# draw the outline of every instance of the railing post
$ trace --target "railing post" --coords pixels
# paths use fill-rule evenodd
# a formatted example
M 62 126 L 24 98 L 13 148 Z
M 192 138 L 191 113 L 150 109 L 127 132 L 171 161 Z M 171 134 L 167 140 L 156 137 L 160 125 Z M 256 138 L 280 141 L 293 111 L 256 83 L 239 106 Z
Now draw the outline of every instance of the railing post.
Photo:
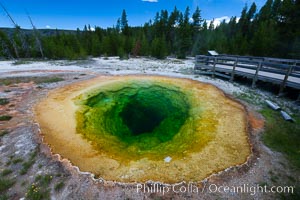
M 233 82 L 235 73 L 235 69 L 237 65 L 238 59 L 237 57 L 235 60 L 235 63 L 234 63 L 231 75 L 230 82 Z
M 213 67 L 212 72 L 212 77 L 215 78 L 215 70 L 217 59 L 218 58 L 214 57 Z
M 259 61 L 255 74 L 253 78 L 252 84 L 252 88 L 255 88 L 255 85 L 257 80 L 258 74 L 260 70 L 262 65 L 262 61 Z
M 282 93 L 286 85 L 288 78 L 294 67 L 295 65 L 296 67 L 296 62 L 292 65 L 291 65 L 287 71 L 287 73 L 286 73 L 282 83 L 280 86 L 279 95 L 278 93 L 279 97 Z

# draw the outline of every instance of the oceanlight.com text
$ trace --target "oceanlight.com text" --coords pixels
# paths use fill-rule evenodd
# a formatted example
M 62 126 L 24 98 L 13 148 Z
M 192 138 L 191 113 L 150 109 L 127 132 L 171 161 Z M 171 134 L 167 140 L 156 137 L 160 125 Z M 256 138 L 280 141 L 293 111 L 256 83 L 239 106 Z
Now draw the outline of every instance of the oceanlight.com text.
M 157 183 L 146 184 L 136 184 L 136 193 L 159 193 L 163 195 L 170 193 L 224 193 L 222 194 L 231 193 L 246 193 L 252 196 L 258 193 L 285 193 L 294 194 L 295 190 L 295 186 L 271 186 L 263 185 L 265 186 L 257 185 L 253 185 L 245 184 L 238 186 L 231 186 L 211 184 L 205 184 L 201 187 L 199 187 L 195 184 L 191 183 L 187 184 L 181 183 L 183 184 L 165 185 Z
M 251 195 L 255 195 L 257 193 L 288 193 L 293 194 L 295 189 L 295 186 L 269 186 L 265 185 L 263 186 L 256 184 L 258 185 L 254 185 L 244 184 L 240 186 L 227 186 L 222 185 L 210 184 L 208 187 L 208 192 L 211 193 L 247 193 Z

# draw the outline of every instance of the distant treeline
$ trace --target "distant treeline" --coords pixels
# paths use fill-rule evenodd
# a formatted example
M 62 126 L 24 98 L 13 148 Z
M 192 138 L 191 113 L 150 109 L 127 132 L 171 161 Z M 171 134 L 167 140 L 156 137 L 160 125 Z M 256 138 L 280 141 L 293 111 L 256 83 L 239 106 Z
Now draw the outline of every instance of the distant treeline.
M 198 7 L 192 14 L 188 6 L 183 13 L 176 8 L 170 13 L 166 10 L 162 10 L 156 14 L 154 20 L 144 24 L 142 27 L 132 27 L 128 25 L 126 12 L 124 9 L 114 28 L 103 29 L 99 27 L 92 28 L 86 25 L 83 30 L 71 31 L 55 31 L 51 34 L 47 34 L 44 29 L 41 34 L 41 31 L 34 28 L 31 34 L 25 33 L 23 29 L 16 25 L 12 32 L 0 31 L 0 58 L 37 58 L 60 59 L 76 59 L 85 58 L 88 56 L 120 56 L 120 58 L 125 58 L 129 55 L 134 56 L 152 56 L 158 58 L 163 58 L 169 55 L 173 55 L 179 58 L 184 58 L 189 55 L 206 54 L 208 50 L 213 49 L 223 54 L 231 54 L 276 57 L 300 59 L 300 0 L 268 0 L 264 6 L 258 11 L 254 2 L 250 7 L 245 6 L 242 11 L 240 18 L 232 17 L 228 23 L 224 21 L 218 26 L 214 28 L 213 21 L 208 24 L 201 16 L 201 11 Z

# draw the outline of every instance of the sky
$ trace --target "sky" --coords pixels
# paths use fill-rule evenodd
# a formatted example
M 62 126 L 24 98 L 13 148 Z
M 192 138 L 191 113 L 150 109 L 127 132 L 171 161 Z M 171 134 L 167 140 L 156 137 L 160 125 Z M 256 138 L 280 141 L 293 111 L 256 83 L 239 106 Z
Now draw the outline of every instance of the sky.
M 104 28 L 115 26 L 117 19 L 121 17 L 122 9 L 126 10 L 128 22 L 130 26 L 138 26 L 142 25 L 155 17 L 156 12 L 165 9 L 169 11 L 169 13 L 176 7 L 183 12 L 188 5 L 191 10 L 191 15 L 195 10 L 198 5 L 201 11 L 202 18 L 209 20 L 215 19 L 216 23 L 222 19 L 228 19 L 233 16 L 239 17 L 244 6 L 246 5 L 250 6 L 254 1 L 259 8 L 261 8 L 267 0 L 107 0 L 71 0 L 67 1 L 61 0 L 0 0 L 0 1 L 6 8 L 17 24 L 23 28 L 31 28 L 31 26 L 27 13 L 30 15 L 34 24 L 37 28 L 65 29 L 74 30 L 78 28 L 82 30 L 84 26 L 90 24 L 91 27 L 98 26 Z M 0 27 L 13 27 L 13 26 L 4 11 L 0 8 Z

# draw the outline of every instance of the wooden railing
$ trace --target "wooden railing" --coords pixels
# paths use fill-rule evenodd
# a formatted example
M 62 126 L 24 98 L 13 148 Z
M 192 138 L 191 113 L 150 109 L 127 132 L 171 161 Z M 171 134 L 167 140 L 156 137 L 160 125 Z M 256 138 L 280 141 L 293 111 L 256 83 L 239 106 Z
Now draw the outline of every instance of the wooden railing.
M 252 80 L 252 87 L 254 88 L 258 80 L 269 82 L 280 85 L 279 93 L 281 94 L 285 87 L 289 87 L 297 89 L 300 89 L 300 60 L 284 59 L 261 57 L 240 56 L 224 55 L 215 56 L 210 56 L 198 55 L 196 57 L 195 68 L 194 66 L 195 73 L 204 74 L 209 74 L 213 76 L 211 77 L 220 76 L 226 78 L 233 82 L 236 76 L 241 76 L 246 77 Z

